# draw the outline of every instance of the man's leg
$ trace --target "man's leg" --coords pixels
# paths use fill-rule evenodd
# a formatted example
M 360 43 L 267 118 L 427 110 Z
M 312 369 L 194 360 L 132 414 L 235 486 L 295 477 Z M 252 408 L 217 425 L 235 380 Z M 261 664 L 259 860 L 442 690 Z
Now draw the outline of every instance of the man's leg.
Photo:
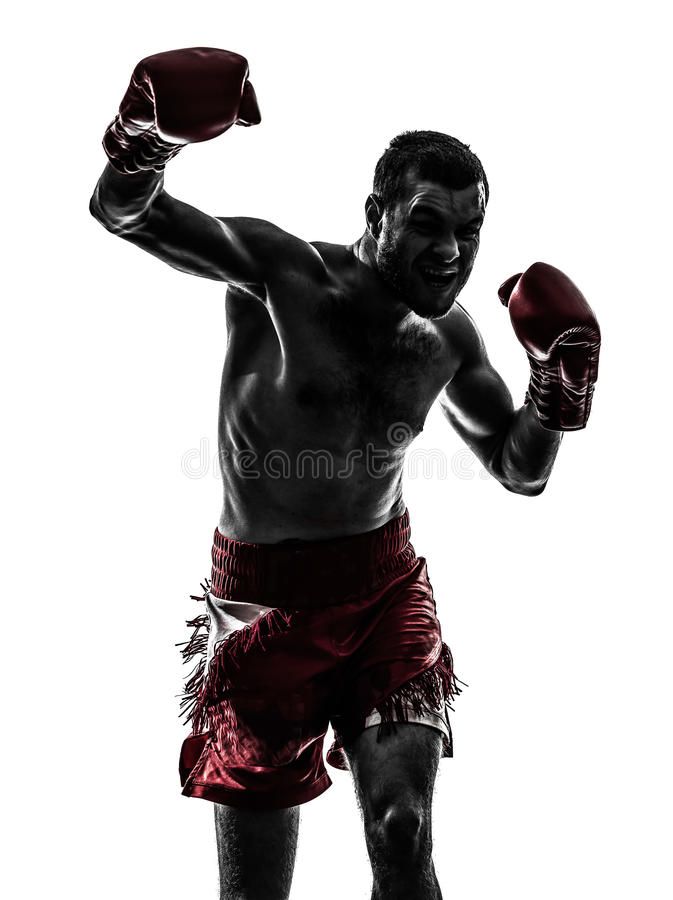
M 431 806 L 436 774 L 442 750 L 442 734 L 432 727 L 412 722 L 396 724 L 396 732 L 385 736 L 377 743 L 378 726 L 366 728 L 354 741 L 345 747 L 364 821 L 366 843 L 373 871 L 372 900 L 441 900 L 442 896 L 435 873 L 432 858 Z
M 220 880 L 220 900 L 285 900 L 289 897 L 295 862 L 300 814 L 300 807 L 269 810 L 251 810 L 235 808 L 215 803 L 215 818 Z

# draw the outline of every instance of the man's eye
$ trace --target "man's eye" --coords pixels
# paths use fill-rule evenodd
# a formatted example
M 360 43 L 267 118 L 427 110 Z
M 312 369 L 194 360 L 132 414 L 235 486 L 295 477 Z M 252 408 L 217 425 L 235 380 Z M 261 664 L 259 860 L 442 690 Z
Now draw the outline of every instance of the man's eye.
M 473 227 L 475 228 L 464 229 L 460 234 L 461 237 L 468 240 L 475 239 L 479 236 L 479 231 L 480 231 L 478 227 Z

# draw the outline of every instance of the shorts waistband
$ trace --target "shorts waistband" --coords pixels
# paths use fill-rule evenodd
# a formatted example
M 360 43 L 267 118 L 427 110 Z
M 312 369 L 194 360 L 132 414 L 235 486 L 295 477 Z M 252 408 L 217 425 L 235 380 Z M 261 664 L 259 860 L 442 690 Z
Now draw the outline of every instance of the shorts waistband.
M 296 608 L 328 605 L 347 601 L 371 592 L 404 572 L 417 558 L 410 540 L 410 524 L 408 510 L 403 514 L 371 532 L 327 540 L 311 541 L 300 540 L 273 544 L 257 544 L 232 539 L 215 530 L 212 550 L 211 593 L 216 597 L 263 604 L 272 607 Z

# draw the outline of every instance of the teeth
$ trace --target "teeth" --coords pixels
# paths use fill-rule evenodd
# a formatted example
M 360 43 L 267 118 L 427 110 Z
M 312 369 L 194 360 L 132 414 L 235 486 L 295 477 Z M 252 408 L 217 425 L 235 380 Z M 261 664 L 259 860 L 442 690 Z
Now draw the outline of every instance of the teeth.
M 449 277 L 456 273 L 452 271 L 440 270 L 436 269 L 432 269 L 424 266 L 421 270 L 423 273 L 432 276 L 436 276 L 442 278 Z

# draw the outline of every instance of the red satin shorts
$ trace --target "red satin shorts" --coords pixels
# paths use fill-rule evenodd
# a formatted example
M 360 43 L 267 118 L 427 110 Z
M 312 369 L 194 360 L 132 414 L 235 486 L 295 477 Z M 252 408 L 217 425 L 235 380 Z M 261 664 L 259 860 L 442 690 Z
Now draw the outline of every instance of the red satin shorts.
M 204 595 L 193 599 L 204 602 L 207 611 L 186 623 L 194 630 L 181 651 L 185 661 L 199 658 L 186 683 L 181 706 L 193 733 L 183 742 L 179 767 L 183 794 L 237 807 L 278 808 L 300 805 L 323 793 L 332 783 L 322 759 L 323 741 L 331 724 L 335 738 L 325 758 L 334 768 L 348 769 L 344 747 L 366 728 L 378 724 L 378 741 L 402 720 L 433 726 L 443 733 L 443 757 L 453 756 L 447 706 L 460 691 L 449 648 L 443 641 L 425 559 L 417 556 L 411 544 L 408 512 L 373 532 L 327 541 L 294 541 L 260 545 L 229 539 L 216 530 L 213 543 L 211 581 L 204 584 Z

